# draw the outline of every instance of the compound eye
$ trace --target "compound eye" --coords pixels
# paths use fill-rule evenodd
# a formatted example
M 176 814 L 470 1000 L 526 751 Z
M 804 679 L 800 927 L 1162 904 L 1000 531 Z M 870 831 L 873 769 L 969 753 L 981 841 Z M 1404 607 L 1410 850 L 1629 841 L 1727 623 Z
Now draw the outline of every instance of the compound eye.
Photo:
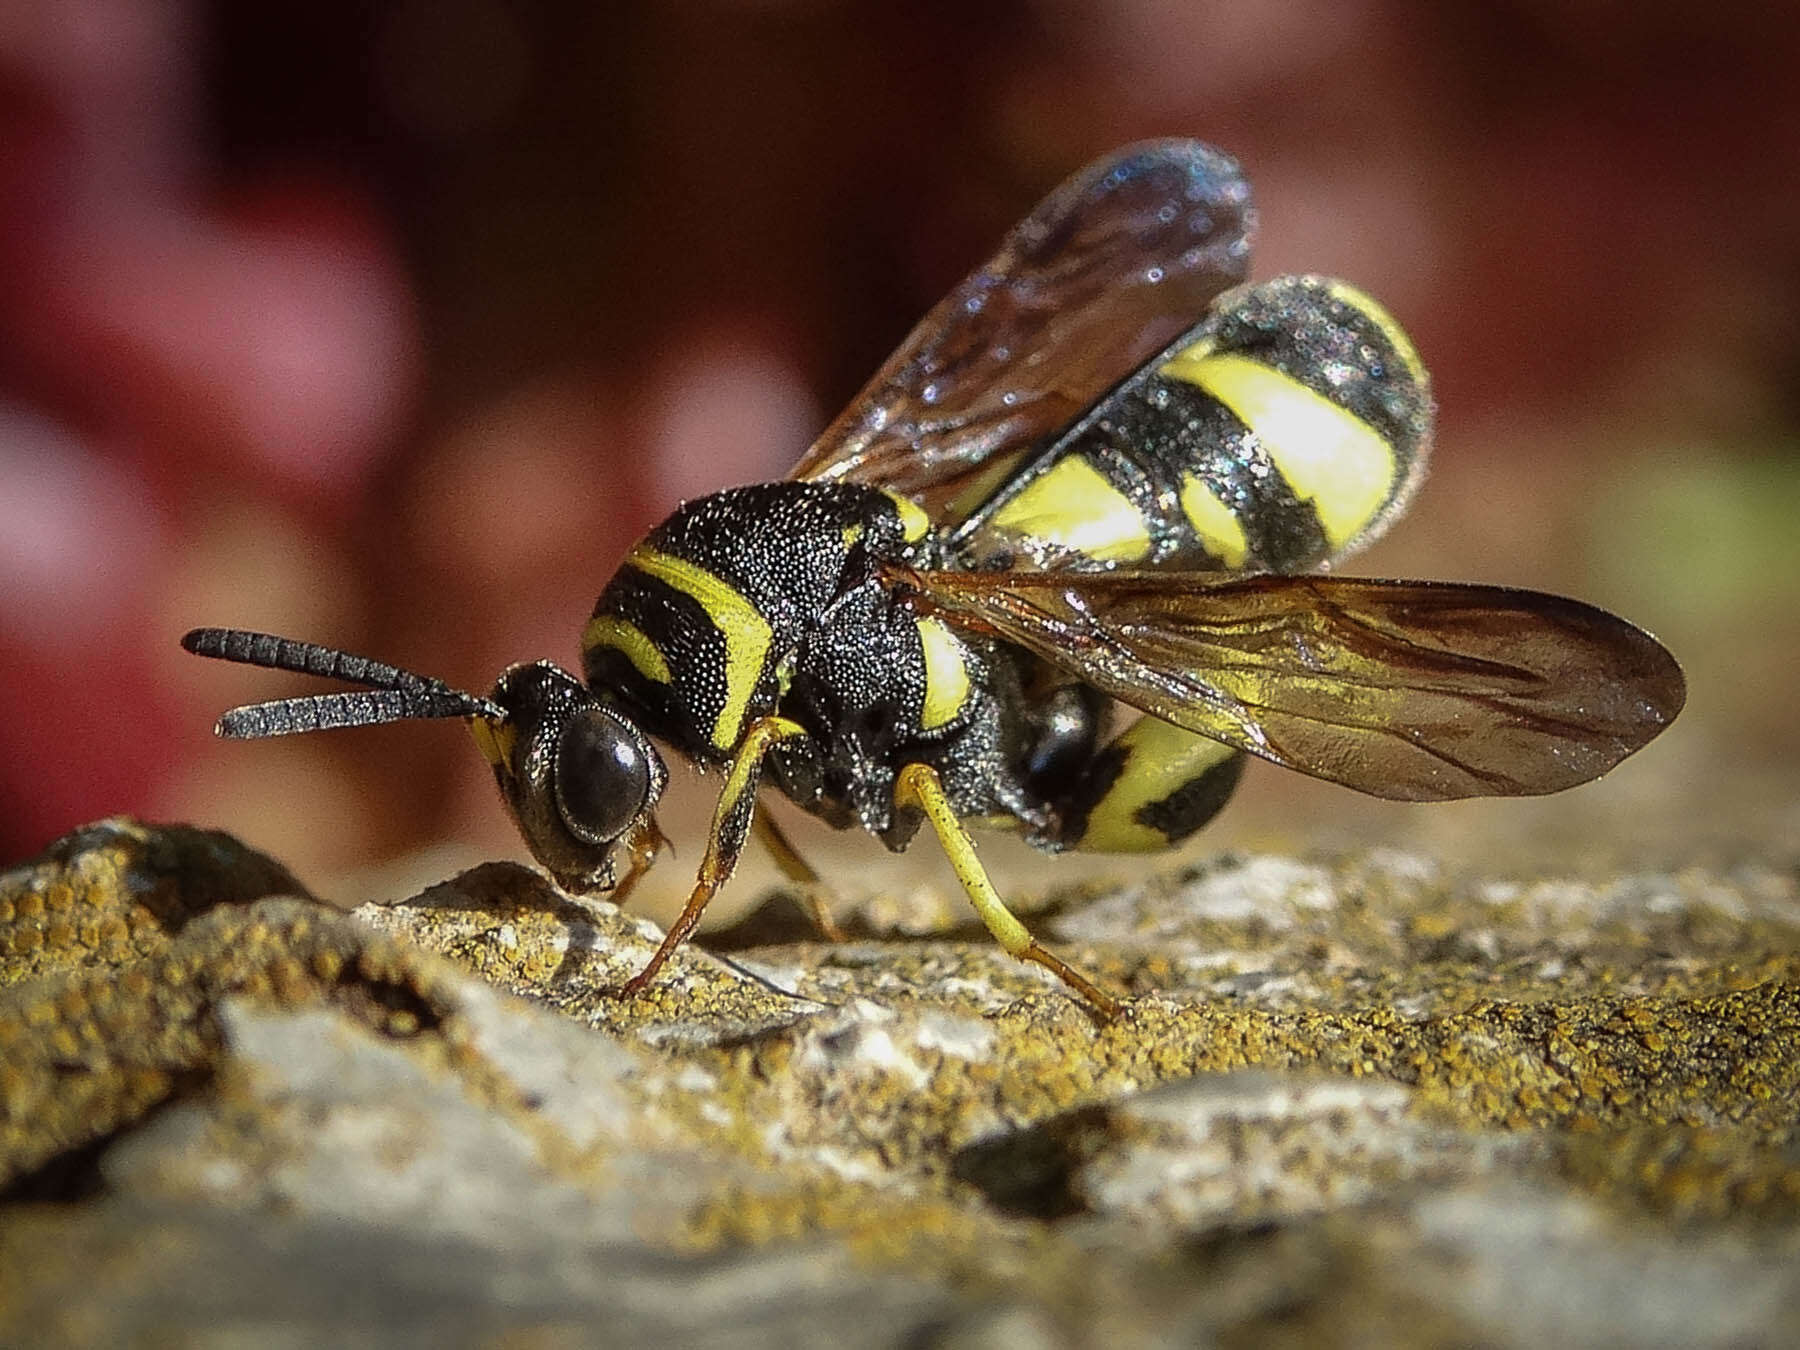
M 561 735 L 556 755 L 555 790 L 558 809 L 569 832 L 585 843 L 608 844 L 623 835 L 650 805 L 653 779 L 649 745 L 612 714 L 598 707 L 587 707 L 571 716 Z

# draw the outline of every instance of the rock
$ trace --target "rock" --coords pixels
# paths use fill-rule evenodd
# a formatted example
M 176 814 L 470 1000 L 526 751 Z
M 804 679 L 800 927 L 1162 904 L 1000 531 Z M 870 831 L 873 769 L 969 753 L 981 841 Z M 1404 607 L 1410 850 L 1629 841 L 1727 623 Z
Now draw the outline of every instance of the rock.
M 97 966 L 115 967 L 162 950 L 189 920 L 218 906 L 245 904 L 270 895 L 309 896 L 284 866 L 222 833 L 182 827 L 150 828 L 123 817 L 98 822 L 63 837 L 38 858 L 0 874 L 0 987 L 38 976 Z
M 1392 1344 L 1739 1345 L 1800 1337 L 1800 905 L 1791 871 L 1753 866 L 1588 878 L 1455 877 L 1427 859 L 1380 849 L 1329 861 L 1245 856 L 1069 892 L 1033 923 L 1071 959 L 1129 997 L 1110 1023 L 976 934 L 682 950 L 641 998 L 616 996 L 660 935 L 605 901 L 572 901 L 526 868 L 489 864 L 396 905 L 342 913 L 305 896 L 277 866 L 220 837 L 111 822 L 77 834 L 0 883 L 0 980 L 0 1344 L 239 1339 L 443 1344 L 531 1333 L 552 1343 L 655 1338 L 682 1344 L 1071 1344 L 1283 1337 Z M 125 935 L 94 941 L 44 921 L 50 911 L 120 917 Z

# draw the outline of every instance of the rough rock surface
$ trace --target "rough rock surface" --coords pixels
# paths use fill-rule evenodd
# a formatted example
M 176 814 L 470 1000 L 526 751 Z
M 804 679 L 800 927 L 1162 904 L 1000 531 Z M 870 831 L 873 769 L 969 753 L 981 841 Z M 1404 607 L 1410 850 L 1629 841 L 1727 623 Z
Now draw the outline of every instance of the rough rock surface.
M 978 932 L 758 945 L 752 925 L 710 952 L 689 946 L 641 999 L 609 993 L 646 959 L 659 933 L 607 904 L 572 901 L 516 865 L 485 865 L 396 906 L 342 913 L 307 897 L 279 866 L 220 836 L 107 821 L 0 880 L 0 1344 L 223 1343 L 446 1345 L 530 1337 L 530 1343 L 1017 1345 L 1256 1343 L 1729 1346 L 1800 1341 L 1800 901 L 1793 867 L 1755 864 L 1585 880 L 1452 877 L 1414 854 L 1374 850 L 1324 862 L 1253 856 L 1148 872 L 1128 888 L 1071 892 L 1033 922 L 1065 955 L 1128 996 L 1123 1016 L 1104 1024 L 1037 969 L 1012 963 Z

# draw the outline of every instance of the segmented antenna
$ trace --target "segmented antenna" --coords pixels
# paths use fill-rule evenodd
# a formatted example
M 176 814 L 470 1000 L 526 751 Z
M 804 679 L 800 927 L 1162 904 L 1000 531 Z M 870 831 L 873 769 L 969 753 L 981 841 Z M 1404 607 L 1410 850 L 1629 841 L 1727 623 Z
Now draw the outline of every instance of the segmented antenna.
M 204 657 L 363 684 L 367 689 L 273 700 L 231 709 L 217 722 L 215 733 L 225 738 L 256 739 L 321 730 L 375 725 L 403 720 L 477 716 L 500 721 L 505 711 L 490 700 L 458 690 L 441 681 L 385 663 L 316 644 L 252 631 L 224 628 L 200 628 L 187 633 L 180 641 L 185 650 Z

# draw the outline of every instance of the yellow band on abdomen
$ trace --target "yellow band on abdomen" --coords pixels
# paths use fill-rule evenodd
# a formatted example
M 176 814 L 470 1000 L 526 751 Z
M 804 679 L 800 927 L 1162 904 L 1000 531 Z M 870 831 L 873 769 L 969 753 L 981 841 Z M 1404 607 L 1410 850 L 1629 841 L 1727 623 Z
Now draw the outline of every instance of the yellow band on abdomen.
M 1078 455 L 1061 460 L 1033 480 L 995 513 L 990 524 L 996 529 L 1037 540 L 1102 561 L 1131 562 L 1143 559 L 1151 550 L 1151 539 L 1145 519 L 1135 504 L 1088 461 Z
M 1234 353 L 1209 353 L 1195 358 L 1183 353 L 1162 366 L 1160 374 L 1198 386 L 1226 406 L 1254 435 L 1296 496 L 1313 504 L 1328 542 L 1336 549 L 1352 539 L 1378 515 L 1393 492 L 1396 468 L 1393 449 L 1375 429 L 1343 407 L 1282 372 L 1249 357 Z

